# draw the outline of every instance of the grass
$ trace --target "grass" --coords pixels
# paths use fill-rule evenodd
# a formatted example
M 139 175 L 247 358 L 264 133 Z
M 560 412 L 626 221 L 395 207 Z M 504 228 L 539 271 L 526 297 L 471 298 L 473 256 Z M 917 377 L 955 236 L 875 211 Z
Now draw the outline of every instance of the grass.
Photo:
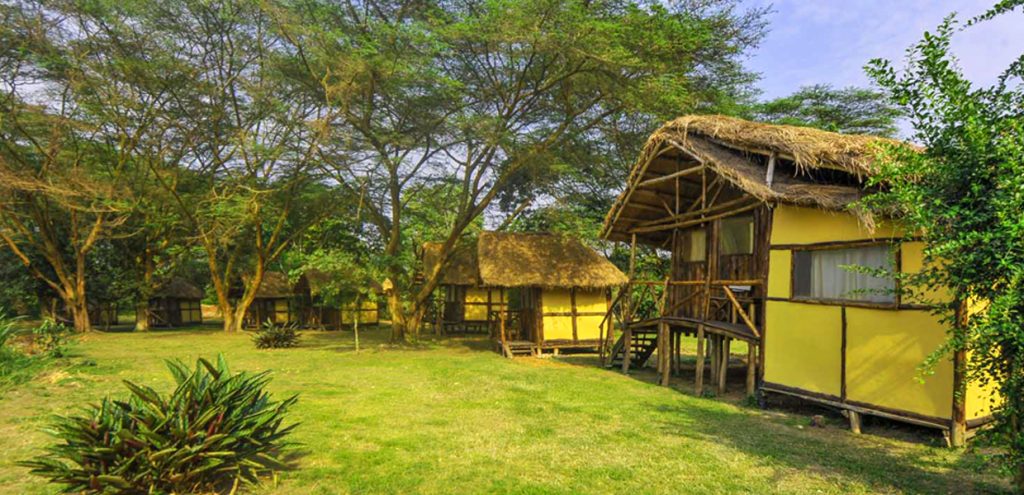
M 212 328 L 141 333 L 93 333 L 82 338 L 62 365 L 0 395 L 0 439 L 5 448 L 0 460 L 0 493 L 52 493 L 56 490 L 15 465 L 51 441 L 41 430 L 51 415 L 66 412 L 111 393 L 123 394 L 122 380 L 133 380 L 165 390 L 172 382 L 162 360 L 173 357 L 190 360 L 223 351 L 235 370 L 273 369 L 272 391 L 280 396 L 301 394 L 291 417 L 301 424 L 293 439 L 302 444 L 291 454 L 295 469 L 282 473 L 276 487 L 270 482 L 254 489 L 256 493 L 308 494 L 366 493 L 971 493 L 1009 491 L 1006 481 L 986 471 L 977 455 L 937 447 L 937 442 L 906 440 L 877 435 L 853 436 L 838 426 L 808 429 L 805 415 L 741 407 L 737 401 L 700 399 L 681 391 L 652 385 L 645 374 L 632 377 L 586 365 L 592 358 L 505 360 L 474 339 L 449 339 L 411 347 L 384 346 L 384 330 L 361 332 L 365 349 L 357 354 L 351 348 L 351 332 L 304 332 L 299 348 L 256 351 L 248 334 L 231 335 Z

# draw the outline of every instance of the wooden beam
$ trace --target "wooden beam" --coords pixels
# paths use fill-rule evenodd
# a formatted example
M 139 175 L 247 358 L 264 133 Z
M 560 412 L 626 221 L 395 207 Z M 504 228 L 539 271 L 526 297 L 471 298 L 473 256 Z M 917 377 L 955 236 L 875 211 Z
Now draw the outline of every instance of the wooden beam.
M 641 181 L 636 186 L 638 189 L 668 181 L 674 179 L 694 174 L 702 170 L 702 166 L 696 166 L 665 175 Z
M 661 224 L 665 224 L 674 222 L 676 223 L 706 215 L 717 213 L 726 210 L 731 207 L 751 201 L 750 197 L 744 196 L 723 203 L 719 205 L 714 205 L 708 208 L 694 211 L 690 211 L 674 215 L 653 220 L 645 220 L 638 223 L 635 229 L 651 227 Z
M 704 217 L 681 221 L 670 224 L 633 228 L 628 232 L 632 234 L 660 232 L 677 228 L 681 229 L 700 224 L 752 210 L 761 205 L 759 201 L 735 209 Z
M 771 187 L 773 183 L 774 174 L 776 163 L 777 157 L 777 153 L 772 152 L 769 159 L 766 176 L 766 186 Z
M 760 333 L 743 308 L 737 300 L 734 294 L 728 285 L 723 285 L 722 288 L 735 309 L 736 309 L 738 314 L 748 328 L 756 337 L 760 339 Z

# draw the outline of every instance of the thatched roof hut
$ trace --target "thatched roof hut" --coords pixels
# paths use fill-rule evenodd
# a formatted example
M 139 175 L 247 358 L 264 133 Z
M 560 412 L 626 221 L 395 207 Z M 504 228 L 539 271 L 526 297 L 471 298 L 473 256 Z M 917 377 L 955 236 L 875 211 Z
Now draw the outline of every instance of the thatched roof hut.
M 464 243 L 457 244 L 454 250 L 449 256 L 449 263 L 441 275 L 440 284 L 445 285 L 472 286 L 479 285 L 479 268 L 477 260 L 477 246 L 471 243 Z M 430 274 L 439 262 L 443 244 L 438 242 L 428 242 L 423 245 L 423 265 L 426 272 Z
M 495 287 L 561 287 L 604 288 L 626 284 L 626 276 L 608 260 L 576 239 L 548 233 L 523 233 L 485 232 L 480 234 L 476 245 L 462 244 L 450 255 L 449 265 L 442 275 L 440 284 Z M 441 243 L 426 243 L 424 247 L 424 267 L 429 272 L 439 262 Z
M 678 163 L 696 162 L 709 168 L 734 188 L 763 202 L 776 202 L 835 210 L 845 210 L 862 197 L 864 180 L 876 171 L 876 154 L 882 145 L 910 145 L 893 140 L 871 136 L 841 134 L 803 127 L 759 123 L 718 115 L 692 115 L 678 118 L 667 123 L 650 136 L 629 176 L 627 188 L 620 194 L 605 220 L 602 236 L 614 240 L 628 240 L 630 228 L 664 214 L 663 205 L 671 205 L 677 196 L 699 199 L 699 184 L 682 180 L 684 191 L 675 191 L 672 178 L 690 175 L 687 170 L 678 171 Z M 856 212 L 867 225 L 873 222 L 866 212 Z
M 604 257 L 578 240 L 558 235 L 538 233 L 514 233 L 486 232 L 480 234 L 477 251 L 480 280 L 485 286 L 510 287 L 576 287 L 588 289 L 608 288 L 622 285 L 627 282 L 627 277 L 614 265 Z
M 288 278 L 287 274 L 281 272 L 269 271 L 264 273 L 262 281 L 256 294 L 256 298 L 261 299 L 267 299 L 290 298 L 295 296 L 294 289 Z
M 189 300 L 202 299 L 204 293 L 201 289 L 182 277 L 174 277 L 160 287 L 151 297 L 156 298 L 187 299 Z

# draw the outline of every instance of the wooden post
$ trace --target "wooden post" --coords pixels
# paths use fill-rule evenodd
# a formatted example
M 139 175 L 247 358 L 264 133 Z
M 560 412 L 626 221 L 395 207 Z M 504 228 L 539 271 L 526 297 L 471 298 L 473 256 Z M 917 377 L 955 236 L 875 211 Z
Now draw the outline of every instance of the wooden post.
M 726 391 L 728 367 L 730 350 L 731 338 L 721 337 L 720 351 L 721 355 L 719 364 L 720 366 L 720 370 L 718 374 L 718 388 L 717 390 L 719 395 L 724 395 Z
M 663 342 L 664 356 L 659 360 L 663 361 L 661 380 L 661 386 L 668 386 L 670 382 L 671 360 L 671 344 L 669 341 L 670 328 L 667 322 L 661 321 L 659 324 L 659 332 L 660 338 Z
M 966 392 L 966 350 L 959 349 L 954 352 L 953 361 L 954 365 L 952 415 L 949 438 L 951 447 L 957 448 L 962 447 L 966 444 L 967 432 L 965 396 Z M 956 308 L 954 333 L 962 334 L 967 325 L 967 311 L 964 303 L 959 301 Z
M 848 410 L 847 413 L 848 418 L 851 432 L 855 434 L 861 434 L 862 430 L 862 417 L 860 413 L 852 410 Z
M 622 372 L 626 374 L 629 370 L 631 357 L 631 345 L 632 331 L 631 327 L 632 319 L 632 289 L 635 276 L 636 251 L 637 239 L 636 234 L 632 234 L 631 239 L 630 257 L 629 266 L 628 283 L 625 289 L 627 291 L 624 302 L 624 313 L 623 324 L 624 328 L 623 339 L 623 355 Z
M 748 347 L 747 360 L 746 392 L 748 396 L 754 395 L 756 387 L 756 379 L 757 359 L 756 354 L 757 346 L 752 342 L 747 342 Z

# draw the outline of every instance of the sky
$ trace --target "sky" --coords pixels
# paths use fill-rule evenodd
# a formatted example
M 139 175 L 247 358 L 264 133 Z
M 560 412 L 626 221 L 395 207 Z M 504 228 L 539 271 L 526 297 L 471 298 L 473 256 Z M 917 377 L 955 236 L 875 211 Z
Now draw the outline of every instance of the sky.
M 901 68 L 907 48 L 922 38 L 923 32 L 932 31 L 950 12 L 957 12 L 959 19 L 964 20 L 987 11 L 997 0 L 746 0 L 749 6 L 772 6 L 774 11 L 770 16 L 769 33 L 748 62 L 748 66 L 762 75 L 759 85 L 765 99 L 788 95 L 803 86 L 826 82 L 838 87 L 871 85 L 862 68 L 872 58 L 886 58 Z M 991 84 L 1012 60 L 1024 52 L 1024 12 L 1018 10 L 956 34 L 952 47 L 966 75 L 976 84 Z

